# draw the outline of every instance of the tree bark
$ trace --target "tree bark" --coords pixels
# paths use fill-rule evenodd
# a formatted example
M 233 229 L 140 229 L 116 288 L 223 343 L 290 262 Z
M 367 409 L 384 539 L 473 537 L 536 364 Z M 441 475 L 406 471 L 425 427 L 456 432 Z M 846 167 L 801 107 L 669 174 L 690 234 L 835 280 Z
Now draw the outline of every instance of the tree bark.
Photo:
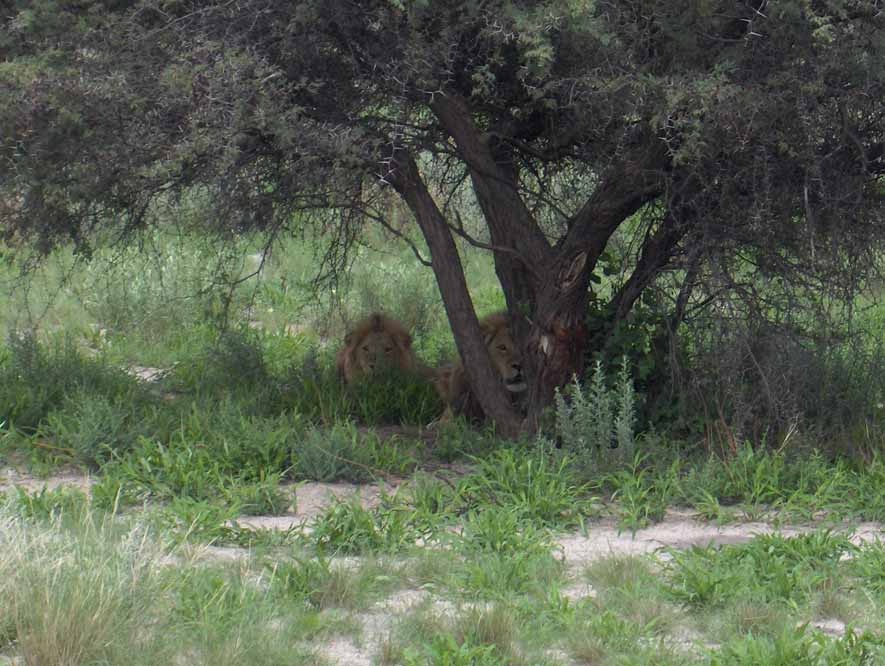
M 391 169 L 386 178 L 405 201 L 413 213 L 429 247 L 432 265 L 458 350 L 474 394 L 485 414 L 492 419 L 501 435 L 515 437 L 521 429 L 521 419 L 512 407 L 507 393 L 498 375 L 492 366 L 469 293 L 458 253 L 450 230 L 441 212 L 427 189 L 411 156 L 401 151 L 395 151 L 391 161 Z
M 552 402 L 555 389 L 564 385 L 576 374 L 582 374 L 586 343 L 583 320 L 586 311 L 590 276 L 612 235 L 624 220 L 663 192 L 661 175 L 668 164 L 667 145 L 652 133 L 639 131 L 626 155 L 612 168 L 573 219 L 568 232 L 555 248 L 551 246 L 519 194 L 518 174 L 512 165 L 502 163 L 487 136 L 480 132 L 463 100 L 454 95 L 437 95 L 430 107 L 453 140 L 468 169 L 476 196 L 490 231 L 497 273 L 508 305 L 515 344 L 522 350 L 523 369 L 528 385 L 524 429 L 536 431 L 543 408 Z M 473 384 L 475 393 L 484 390 Z

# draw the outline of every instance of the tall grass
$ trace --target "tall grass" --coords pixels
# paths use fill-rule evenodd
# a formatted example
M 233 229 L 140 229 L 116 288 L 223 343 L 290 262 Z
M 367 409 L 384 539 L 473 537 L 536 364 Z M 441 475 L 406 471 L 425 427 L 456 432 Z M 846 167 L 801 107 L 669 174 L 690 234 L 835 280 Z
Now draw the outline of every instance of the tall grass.
M 168 550 L 160 536 L 137 524 L 125 526 L 88 513 L 75 523 L 36 524 L 15 516 L 7 508 L 0 511 L 0 651 L 27 665 L 54 664 L 65 666 L 88 663 L 149 665 L 162 663 L 233 664 L 316 663 L 310 652 L 300 645 L 302 608 L 274 597 L 261 582 L 246 580 L 235 568 L 188 565 L 181 552 Z

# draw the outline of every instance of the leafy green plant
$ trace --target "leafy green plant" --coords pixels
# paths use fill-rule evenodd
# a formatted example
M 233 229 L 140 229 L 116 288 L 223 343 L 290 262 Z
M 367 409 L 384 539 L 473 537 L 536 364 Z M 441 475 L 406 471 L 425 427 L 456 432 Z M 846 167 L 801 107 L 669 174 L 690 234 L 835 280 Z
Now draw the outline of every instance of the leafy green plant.
M 176 599 L 172 610 L 177 621 L 192 624 L 211 624 L 217 626 L 231 626 L 240 618 L 242 606 L 254 593 L 245 586 L 241 578 L 220 567 L 206 567 L 187 570 L 183 575 L 179 574 L 175 587 Z
M 418 473 L 409 482 L 402 494 L 404 502 L 413 508 L 416 520 L 425 522 L 429 527 L 434 526 L 453 518 L 464 508 L 463 485 L 456 486 L 424 473 Z
M 555 458 L 548 450 L 538 446 L 534 451 L 522 452 L 511 449 L 501 449 L 482 459 L 474 458 L 479 470 L 461 479 L 459 490 L 470 506 L 481 507 L 492 505 L 514 511 L 521 519 L 547 526 L 567 527 L 577 524 L 582 514 L 589 509 L 589 499 L 586 495 L 587 488 L 575 480 L 574 473 L 568 457 Z
M 235 541 L 236 531 L 232 525 L 237 513 L 237 507 L 226 507 L 185 496 L 173 498 L 169 503 L 153 512 L 149 516 L 151 522 L 162 530 L 171 534 L 177 542 L 191 542 L 221 543 Z
M 684 551 L 670 550 L 671 559 L 665 565 L 668 592 L 678 601 L 693 606 L 715 606 L 739 597 L 753 597 L 758 599 L 795 602 L 804 600 L 818 587 L 840 577 L 839 562 L 846 554 L 855 552 L 855 548 L 845 536 L 823 530 L 791 537 L 774 534 L 758 535 L 744 545 L 696 546 Z
M 78 488 L 67 486 L 58 486 L 52 489 L 45 485 L 40 490 L 30 491 L 21 486 L 15 486 L 11 498 L 12 504 L 20 515 L 31 519 L 54 520 L 63 515 L 76 518 L 85 515 L 89 507 L 89 499 L 85 493 Z
M 233 331 L 225 331 L 218 336 L 217 340 L 200 354 L 176 365 L 166 380 L 167 385 L 179 391 L 201 396 L 216 397 L 233 394 L 239 396 L 241 401 L 246 398 L 263 413 L 271 413 L 262 408 L 262 403 L 273 403 L 273 391 L 278 388 L 272 379 L 264 361 L 258 332 L 246 328 Z
M 292 446 L 293 467 L 292 474 L 295 478 L 323 481 L 345 480 L 357 482 L 368 480 L 381 473 L 405 474 L 416 466 L 416 462 L 404 440 L 394 437 L 383 439 L 373 432 L 360 431 L 352 421 L 335 423 L 331 428 L 309 428 L 300 440 Z
M 443 405 L 436 391 L 430 382 L 416 373 L 405 372 L 395 367 L 388 367 L 372 373 L 349 387 L 349 394 L 354 406 L 352 411 L 359 422 L 371 424 L 404 424 L 425 425 L 437 417 L 443 410 Z
M 403 663 L 407 666 L 424 666 L 428 664 L 443 666 L 504 666 L 513 663 L 499 653 L 495 645 L 477 645 L 466 642 L 460 642 L 450 633 L 435 635 L 431 640 L 420 647 L 416 648 L 408 647 L 403 652 Z
M 463 517 L 461 532 L 456 541 L 457 548 L 462 552 L 473 553 L 478 552 L 517 555 L 532 555 L 549 553 L 553 546 L 552 539 L 547 530 L 537 527 L 523 516 L 522 512 L 515 508 L 491 506 L 471 511 Z
M 876 541 L 864 544 L 854 552 L 849 564 L 850 571 L 863 583 L 864 587 L 885 598 L 885 541 L 877 540 Z
M 294 502 L 294 498 L 283 492 L 279 485 L 281 473 L 272 473 L 262 480 L 250 482 L 236 482 L 224 489 L 224 496 L 228 503 L 239 508 L 241 513 L 247 515 L 280 515 L 288 511 Z
M 629 468 L 610 473 L 604 477 L 604 482 L 613 489 L 612 498 L 615 503 L 615 511 L 619 518 L 619 526 L 634 533 L 638 530 L 662 519 L 673 492 L 675 474 L 672 470 L 668 473 L 658 473 L 644 464 L 648 454 L 636 452 Z
M 122 371 L 100 360 L 84 357 L 70 337 L 49 345 L 41 345 L 33 335 L 9 336 L 5 355 L 0 358 L 0 419 L 17 428 L 28 430 L 37 428 L 51 411 L 61 406 L 69 394 L 79 391 L 119 400 L 129 399 L 139 390 L 136 380 Z
M 382 505 L 370 510 L 362 507 L 357 496 L 348 500 L 334 502 L 320 515 L 314 519 L 309 537 L 321 553 L 357 554 L 371 552 L 394 552 L 411 547 L 425 533 L 413 521 L 412 511 L 403 506 Z
M 567 645 L 571 653 L 583 663 L 603 663 L 619 655 L 625 655 L 624 663 L 653 663 L 647 658 L 646 650 L 637 649 L 643 642 L 652 638 L 654 634 L 654 626 L 644 626 L 628 620 L 609 610 L 588 607 L 569 628 L 567 635 Z M 661 654 L 660 646 L 655 646 L 653 653 Z M 639 658 L 634 661 L 627 661 L 632 654 Z
M 750 634 L 731 640 L 710 654 L 710 666 L 756 666 L 762 664 L 773 666 L 818 666 L 822 665 L 871 666 L 885 655 L 885 641 L 872 635 L 849 631 L 841 638 L 831 639 L 820 632 L 809 632 L 805 624 L 794 628 L 788 628 L 773 636 L 757 636 Z
M 129 455 L 118 460 L 105 467 L 105 472 L 122 482 L 130 485 L 139 492 L 161 498 L 184 497 L 201 500 L 217 496 L 226 481 L 223 465 L 206 448 L 183 443 L 179 446 L 167 446 L 160 442 L 142 437 Z
M 357 608 L 375 596 L 393 581 L 390 564 L 369 560 L 355 567 L 333 562 L 323 556 L 312 557 L 297 557 L 292 561 L 266 563 L 265 567 L 270 573 L 270 587 L 273 592 L 287 598 L 306 603 L 316 610 L 323 610 L 331 608 Z
M 554 544 L 547 529 L 536 526 L 516 509 L 488 506 L 468 513 L 463 520 L 461 531 L 444 539 L 444 543 L 450 543 L 455 551 L 463 555 L 463 561 L 451 565 L 451 576 L 470 594 L 480 593 L 494 598 L 514 594 L 522 594 L 547 588 L 562 575 L 562 562 L 553 555 Z
M 159 407 L 148 400 L 146 395 L 129 396 L 125 399 L 94 394 L 93 389 L 79 388 L 68 395 L 60 406 L 48 413 L 36 432 L 40 436 L 52 440 L 57 449 L 69 451 L 76 461 L 97 468 L 106 463 L 116 455 L 125 454 L 134 448 L 139 437 L 156 435 L 162 416 L 158 414 Z
M 614 385 L 611 389 L 601 362 L 597 361 L 589 385 L 585 389 L 575 377 L 568 393 L 568 400 L 558 389 L 555 395 L 555 430 L 564 450 L 572 453 L 580 464 L 591 468 L 605 466 L 631 459 L 635 446 L 636 397 L 625 356 Z
M 103 475 L 98 476 L 90 489 L 92 506 L 105 511 L 116 512 L 118 509 L 136 504 L 148 492 L 135 484 L 130 483 L 113 473 L 109 473 L 111 466 L 105 468 Z

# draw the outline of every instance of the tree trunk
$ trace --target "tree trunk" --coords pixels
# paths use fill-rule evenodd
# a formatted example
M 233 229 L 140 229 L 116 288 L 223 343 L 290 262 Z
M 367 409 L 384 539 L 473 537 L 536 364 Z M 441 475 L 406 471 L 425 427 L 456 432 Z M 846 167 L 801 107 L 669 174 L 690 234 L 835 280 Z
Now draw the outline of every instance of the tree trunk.
M 497 273 L 510 311 L 515 346 L 522 351 L 523 368 L 528 386 L 522 423 L 510 405 L 500 379 L 495 375 L 479 335 L 478 327 L 449 227 L 424 186 L 412 157 L 395 156 L 397 174 L 389 179 L 409 204 L 429 245 L 434 268 L 458 348 L 474 395 L 487 416 L 495 420 L 502 433 L 515 434 L 518 430 L 537 431 L 542 410 L 552 402 L 555 390 L 569 382 L 575 374 L 581 376 L 587 341 L 583 321 L 587 307 L 590 276 L 610 238 L 622 222 L 663 191 L 661 173 L 668 163 L 666 145 L 654 133 L 637 131 L 631 147 L 603 178 L 586 203 L 575 215 L 564 238 L 553 248 L 519 194 L 517 169 L 506 160 L 506 149 L 495 152 L 491 133 L 481 133 L 464 101 L 454 95 L 437 95 L 430 106 L 455 143 L 469 173 L 476 197 L 489 229 Z
M 411 209 L 429 247 L 432 265 L 457 347 L 473 392 L 485 414 L 494 420 L 500 434 L 507 437 L 515 437 L 521 429 L 521 419 L 511 406 L 509 397 L 498 375 L 491 364 L 468 289 L 459 256 L 450 229 L 426 187 L 411 156 L 397 151 L 391 162 L 392 170 L 386 177 Z

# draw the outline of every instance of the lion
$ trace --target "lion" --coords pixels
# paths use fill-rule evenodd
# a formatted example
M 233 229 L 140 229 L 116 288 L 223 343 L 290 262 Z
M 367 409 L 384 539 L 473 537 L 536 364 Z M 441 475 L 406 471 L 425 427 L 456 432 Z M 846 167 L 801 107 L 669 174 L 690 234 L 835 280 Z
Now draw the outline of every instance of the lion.
M 479 322 L 482 335 L 494 368 L 501 378 L 507 390 L 515 396 L 527 390 L 527 385 L 522 371 L 521 356 L 516 349 L 510 331 L 510 318 L 507 312 L 498 312 L 485 317 Z M 456 365 L 437 369 L 436 380 L 434 384 L 448 406 L 441 420 L 446 420 L 453 413 L 463 414 L 469 419 L 475 421 L 482 420 L 484 416 L 476 398 L 472 394 L 466 375 L 463 363 L 460 359 Z
M 344 345 L 338 352 L 336 358 L 336 366 L 340 377 L 348 384 L 383 367 L 397 367 L 405 371 L 414 372 L 418 370 L 415 354 L 411 347 L 412 341 L 411 335 L 401 323 L 381 313 L 375 312 L 359 322 L 344 338 Z

